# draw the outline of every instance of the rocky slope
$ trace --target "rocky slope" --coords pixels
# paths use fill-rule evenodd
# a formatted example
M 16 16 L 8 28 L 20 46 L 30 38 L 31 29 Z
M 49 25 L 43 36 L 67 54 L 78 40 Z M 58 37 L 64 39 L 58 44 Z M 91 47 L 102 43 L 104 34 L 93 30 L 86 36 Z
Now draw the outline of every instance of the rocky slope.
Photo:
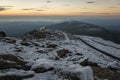
M 100 38 L 94 37 L 85 36 L 77 35 L 73 35 L 60 31 L 56 30 L 52 30 L 44 28 L 43 28 L 39 30 L 34 30 L 26 34 L 22 39 L 18 39 L 10 37 L 0 37 L 0 80 L 102 80 L 106 79 L 111 80 L 120 80 L 120 56 L 120 45 L 114 43 L 109 41 L 104 40 Z

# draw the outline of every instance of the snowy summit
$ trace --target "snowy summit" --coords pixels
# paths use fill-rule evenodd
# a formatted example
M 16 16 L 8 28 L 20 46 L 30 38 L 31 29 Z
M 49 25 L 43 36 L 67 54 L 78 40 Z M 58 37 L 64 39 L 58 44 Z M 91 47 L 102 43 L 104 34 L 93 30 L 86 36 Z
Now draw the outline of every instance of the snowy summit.
M 73 35 L 57 30 L 55 30 L 47 29 L 47 27 L 43 27 L 38 30 L 34 30 L 30 32 L 27 33 L 22 39 L 18 39 L 10 37 L 0 37 L 0 80 L 120 80 L 120 45 L 112 42 L 111 41 L 107 41 L 100 38 L 87 36 L 77 35 Z

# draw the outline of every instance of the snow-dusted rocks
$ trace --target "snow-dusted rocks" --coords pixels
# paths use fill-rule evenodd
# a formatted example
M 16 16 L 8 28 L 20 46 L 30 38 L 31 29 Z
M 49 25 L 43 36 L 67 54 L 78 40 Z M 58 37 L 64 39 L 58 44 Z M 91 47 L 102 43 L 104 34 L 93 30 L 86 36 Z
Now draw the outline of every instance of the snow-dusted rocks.
M 69 66 L 64 68 L 64 69 L 60 71 L 60 75 L 61 75 L 65 78 L 71 80 L 94 80 L 93 75 L 92 69 L 88 66 L 86 67 L 81 67 L 83 66 L 72 64 L 74 65 L 69 65 Z
M 7 37 L 8 41 L 4 38 L 0 40 L 0 55 L 5 55 L 1 57 L 0 58 L 1 63 L 0 64 L 2 67 L 3 65 L 2 63 L 6 64 L 7 67 L 2 69 L 2 71 L 0 71 L 0 74 L 4 74 L 4 70 L 6 74 L 9 72 L 11 72 L 11 68 L 14 68 L 14 70 L 19 71 L 19 69 L 26 70 L 31 72 L 32 71 L 34 75 L 30 78 L 26 78 L 23 80 L 93 80 L 94 77 L 97 80 L 101 79 L 105 79 L 114 80 L 113 78 L 109 77 L 112 75 L 112 77 L 116 77 L 119 79 L 115 79 L 116 80 L 120 80 L 119 76 L 118 78 L 119 73 L 120 63 L 119 59 L 116 59 L 110 56 L 106 55 L 90 46 L 90 45 L 95 46 L 95 44 L 98 49 L 105 51 L 105 50 L 108 52 L 112 52 L 111 55 L 114 56 L 119 56 L 119 49 L 120 45 L 97 38 L 90 37 L 77 35 L 72 35 L 61 31 L 55 30 L 46 29 L 44 30 L 35 30 L 26 34 L 23 39 L 18 39 Z M 9 64 L 15 64 L 15 66 L 10 67 L 10 65 L 8 67 L 8 63 Z M 13 40 L 11 39 L 15 40 L 15 42 L 9 43 L 9 40 Z M 104 49 L 98 46 L 103 46 L 104 44 Z M 112 53 L 115 51 L 115 55 Z M 16 76 L 13 76 L 16 80 Z M 87 40 L 88 44 L 85 43 Z M 6 72 L 6 70 L 7 68 L 8 72 Z M 18 80 L 20 79 L 17 76 Z M 109 51 L 107 51 L 108 49 L 109 47 Z M 7 56 L 7 58 L 3 57 Z M 93 68 L 93 72 L 92 74 L 92 70 Z M 83 40 L 79 39 L 82 38 Z M 100 71 L 104 70 L 103 71 L 103 72 Z M 115 75 L 113 75 L 114 72 Z M 42 36 L 45 35 L 44 37 Z
M 23 68 L 27 62 L 21 59 L 21 58 L 11 54 L 0 54 L 0 69 L 4 69 L 15 68 L 19 68 L 17 69 L 22 68 L 23 70 Z
M 24 36 L 23 40 L 26 41 L 27 40 L 38 39 L 42 39 L 46 37 L 45 33 L 41 32 L 43 31 L 36 30 L 34 30 L 26 34 L 26 36 Z
M 93 37 L 85 36 L 81 36 L 81 38 L 92 46 L 99 49 L 100 50 L 104 51 L 105 52 L 109 53 L 109 54 L 119 58 L 120 60 L 120 45 L 117 44 L 110 41 L 106 41 L 100 38 Z
M 16 43 L 16 39 L 14 38 L 4 37 L 0 37 L 0 41 L 2 42 L 11 43 Z
M 44 40 L 44 39 L 49 40 L 53 40 L 56 41 L 54 40 L 58 41 L 62 40 L 69 41 L 69 39 L 68 39 L 66 34 L 60 31 L 56 30 L 44 29 L 46 30 L 34 30 L 30 32 L 29 32 L 23 37 L 23 41 L 35 39 Z
M 80 64 L 80 65 L 85 66 L 93 66 L 96 67 L 94 66 L 98 67 L 100 66 L 96 63 L 88 61 L 88 59 L 83 60 Z
M 5 69 L 7 70 L 2 71 L 4 70 L 0 70 L 0 80 L 21 80 L 25 78 L 29 78 L 34 76 L 34 71 L 27 71 L 14 69 Z
M 48 27 L 44 26 L 40 28 L 40 31 L 47 30 L 47 28 Z
M 53 62 L 51 60 L 45 59 L 40 59 L 36 61 L 34 61 L 36 62 L 32 65 L 31 70 L 33 70 L 37 73 L 42 73 L 48 71 L 50 71 L 54 69 Z
M 117 61 L 114 61 L 110 63 L 110 65 L 109 63 L 107 67 L 114 70 L 118 70 L 116 69 L 120 70 L 120 63 L 119 65 Z
M 92 67 L 94 74 L 96 80 L 106 80 L 104 79 L 109 80 L 120 80 L 120 72 L 115 70 L 113 70 L 106 68 L 96 67 Z

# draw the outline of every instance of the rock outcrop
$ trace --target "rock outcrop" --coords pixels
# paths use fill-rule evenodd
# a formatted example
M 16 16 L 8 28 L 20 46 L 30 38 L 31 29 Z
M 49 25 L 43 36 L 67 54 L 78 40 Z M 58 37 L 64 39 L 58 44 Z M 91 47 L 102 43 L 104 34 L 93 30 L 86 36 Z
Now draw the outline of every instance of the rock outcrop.
M 2 31 L 0 31 L 0 37 L 6 37 L 6 33 Z
M 34 30 L 28 33 L 24 36 L 23 41 L 27 40 L 38 39 L 42 39 L 46 37 L 45 33 L 42 32 L 38 30 Z
M 60 57 L 65 57 L 70 51 L 66 49 L 62 49 L 57 51 L 57 55 Z
M 54 67 L 50 60 L 44 59 L 40 59 L 36 61 L 35 64 L 34 63 L 31 69 L 37 73 L 41 73 L 53 70 L 54 68 Z
M 19 68 L 24 69 L 25 65 L 27 62 L 23 60 L 22 59 L 22 58 L 16 56 L 11 54 L 3 54 L 5 55 L 0 55 L 0 69 L 5 69 L 16 68 L 21 69 Z
M 34 76 L 34 71 L 26 71 L 22 70 L 10 69 L 5 69 L 7 70 L 2 71 L 4 70 L 0 70 L 0 72 L 4 72 L 2 73 L 0 73 L 0 80 L 22 80 L 26 78 L 30 78 Z

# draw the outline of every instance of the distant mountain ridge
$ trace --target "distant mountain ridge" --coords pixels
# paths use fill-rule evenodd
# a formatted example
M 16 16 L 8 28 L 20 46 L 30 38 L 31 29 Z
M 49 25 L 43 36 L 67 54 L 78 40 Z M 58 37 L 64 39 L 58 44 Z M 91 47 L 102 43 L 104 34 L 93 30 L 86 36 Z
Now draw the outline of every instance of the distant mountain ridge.
M 84 35 L 91 36 L 100 37 L 104 39 L 113 41 L 114 42 L 119 43 L 120 41 L 119 39 L 115 39 L 119 37 L 117 36 L 115 36 L 113 32 L 110 31 L 105 29 L 105 28 L 92 24 L 82 22 L 76 21 L 68 21 L 64 22 L 55 24 L 47 25 L 48 28 L 61 30 L 72 34 Z
M 8 22 L 0 22 L 0 31 L 2 31 L 6 32 L 6 35 L 10 37 L 18 37 L 18 38 L 23 36 L 25 33 L 30 31 L 34 29 L 36 29 L 43 25 L 53 24 L 54 22 L 40 21 L 12 21 L 14 22 L 10 21 Z
M 0 22 L 0 30 L 5 32 L 7 36 L 12 37 L 16 37 L 20 38 L 21 37 L 26 33 L 34 29 L 37 29 L 44 26 L 44 25 L 48 25 L 46 26 L 51 29 L 56 29 L 64 31 L 72 34 L 85 35 L 91 36 L 100 37 L 104 39 L 112 41 L 120 44 L 120 35 L 119 37 L 120 32 L 116 31 L 105 30 L 107 29 L 105 28 L 91 24 L 86 23 L 77 21 L 68 21 L 59 23 L 53 22 L 37 21 L 38 22 L 34 21 L 16 21 L 14 22 Z

